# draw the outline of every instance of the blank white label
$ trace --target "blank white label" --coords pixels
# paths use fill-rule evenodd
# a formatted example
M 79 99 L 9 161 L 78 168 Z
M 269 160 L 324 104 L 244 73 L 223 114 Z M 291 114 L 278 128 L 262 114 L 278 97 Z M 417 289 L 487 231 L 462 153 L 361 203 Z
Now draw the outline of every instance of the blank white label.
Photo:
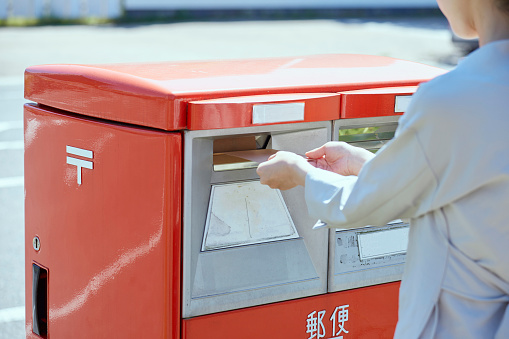
M 412 97 L 411 95 L 405 95 L 403 96 L 396 96 L 395 99 L 395 113 L 402 113 L 406 112 L 410 104 Z
M 363 260 L 397 254 L 406 253 L 408 242 L 408 236 L 409 228 L 408 227 L 395 228 L 387 230 L 368 232 L 358 234 L 358 242 L 360 259 Z
M 304 121 L 304 115 L 305 103 L 286 103 L 284 104 L 272 104 L 254 105 L 253 107 L 252 118 L 253 124 L 261 124 L 282 122 L 297 121 Z

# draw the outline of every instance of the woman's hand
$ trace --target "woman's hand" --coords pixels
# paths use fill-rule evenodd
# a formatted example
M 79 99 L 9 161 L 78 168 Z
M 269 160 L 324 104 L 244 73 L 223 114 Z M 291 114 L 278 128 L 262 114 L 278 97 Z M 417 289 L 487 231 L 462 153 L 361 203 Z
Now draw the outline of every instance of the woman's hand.
M 299 155 L 290 152 L 280 151 L 270 157 L 267 161 L 260 164 L 257 169 L 257 173 L 260 177 L 260 182 L 270 187 L 285 190 L 290 189 L 296 186 L 300 185 L 304 186 L 307 172 L 314 167 L 306 161 L 306 159 Z
M 344 176 L 353 175 L 358 175 L 365 162 L 374 157 L 374 154 L 362 148 L 352 146 L 344 142 L 328 142 L 322 146 L 306 153 L 307 157 L 314 160 L 313 164 L 315 167 L 331 171 Z

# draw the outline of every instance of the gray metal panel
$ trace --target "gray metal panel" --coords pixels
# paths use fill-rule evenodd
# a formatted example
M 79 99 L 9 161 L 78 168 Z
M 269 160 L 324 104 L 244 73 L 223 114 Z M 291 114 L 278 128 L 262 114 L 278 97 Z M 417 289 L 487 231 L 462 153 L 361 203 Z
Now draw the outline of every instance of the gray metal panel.
M 183 258 L 183 317 L 189 317 L 290 299 L 326 293 L 327 289 L 328 239 L 328 230 L 313 231 L 312 227 L 316 221 L 308 216 L 304 198 L 304 189 L 299 187 L 281 193 L 300 237 L 296 239 L 201 252 L 201 247 L 205 226 L 210 192 L 212 183 L 225 183 L 237 181 L 259 179 L 254 169 L 250 169 L 214 172 L 212 160 L 213 140 L 229 136 L 252 135 L 271 133 L 272 139 L 269 148 L 291 151 L 301 154 L 308 150 L 323 144 L 331 139 L 331 121 L 290 124 L 217 130 L 185 131 L 184 171 Z
M 331 230 L 330 239 L 330 246 L 331 254 L 329 268 L 329 284 L 328 291 L 332 292 L 361 287 L 400 280 L 403 272 L 406 255 L 406 253 L 391 255 L 387 255 L 376 258 L 361 260 L 359 250 L 358 235 L 367 232 L 379 231 L 395 229 L 410 226 L 406 223 L 401 223 L 379 227 L 367 227 L 349 230 Z
M 321 281 L 311 261 L 303 239 L 288 240 L 203 252 L 199 254 L 195 278 L 191 291 L 191 312 L 196 313 L 210 313 L 232 309 L 232 304 L 247 303 L 251 304 L 262 303 L 269 296 L 272 302 L 282 300 L 293 294 L 299 294 L 304 290 L 321 292 Z
M 406 254 L 390 255 L 373 259 L 361 260 L 359 253 L 358 234 L 375 230 L 390 229 L 409 226 L 405 223 L 378 227 L 367 227 L 345 230 L 330 230 L 329 243 L 329 280 L 328 291 L 332 292 L 373 285 L 400 280 L 403 272 Z M 399 116 L 385 116 L 380 117 L 337 120 L 333 122 L 333 140 L 339 140 L 339 130 L 372 127 L 382 127 L 388 131 L 396 131 Z M 351 142 L 350 144 L 368 149 L 376 149 L 383 144 L 389 140 L 380 140 L 374 141 L 368 140 L 359 142 Z

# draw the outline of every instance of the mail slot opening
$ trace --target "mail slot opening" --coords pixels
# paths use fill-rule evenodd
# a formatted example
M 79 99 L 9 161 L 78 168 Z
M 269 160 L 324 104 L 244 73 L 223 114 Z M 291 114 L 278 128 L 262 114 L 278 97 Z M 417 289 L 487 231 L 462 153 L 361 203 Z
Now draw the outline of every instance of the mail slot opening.
M 388 124 L 390 125 L 375 126 L 371 126 L 359 128 L 349 128 L 339 129 L 339 135 L 338 140 L 346 142 L 354 146 L 361 147 L 375 153 L 390 140 L 394 137 L 397 124 Z
M 213 151 L 213 168 L 215 172 L 245 169 L 256 168 L 258 164 L 266 160 L 277 151 L 270 148 L 270 142 L 271 138 L 270 134 L 262 134 L 257 135 L 238 137 L 231 137 L 218 139 L 214 140 Z

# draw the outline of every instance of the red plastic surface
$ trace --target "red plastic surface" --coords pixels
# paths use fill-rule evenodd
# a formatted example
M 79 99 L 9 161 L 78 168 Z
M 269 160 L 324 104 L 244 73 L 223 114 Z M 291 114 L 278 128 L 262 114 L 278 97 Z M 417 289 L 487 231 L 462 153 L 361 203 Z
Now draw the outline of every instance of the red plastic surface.
M 38 263 L 48 269 L 48 303 L 49 307 L 48 338 L 180 338 L 181 192 L 181 157 L 182 145 L 180 133 L 161 132 L 84 119 L 25 105 L 25 199 L 26 313 L 26 338 L 41 338 L 32 333 L 32 262 Z M 68 164 L 66 158 L 70 157 L 93 162 L 93 169 L 82 168 L 82 184 L 77 183 L 77 166 Z M 93 159 L 68 153 L 66 145 L 92 151 Z M 40 251 L 35 251 L 31 242 L 35 235 L 40 239 Z
M 395 96 L 401 96 L 411 95 L 416 91 L 417 87 L 415 86 L 407 86 L 403 87 L 382 88 L 359 90 L 340 92 L 341 98 L 341 119 L 374 117 L 379 116 L 385 116 L 402 115 L 404 112 L 395 112 Z
M 251 60 L 230 60 L 210 62 L 193 62 L 86 66 L 82 65 L 46 65 L 29 67 L 25 73 L 25 98 L 41 104 L 84 115 L 167 130 L 179 130 L 187 127 L 187 102 L 224 97 L 289 93 L 331 93 L 343 91 L 379 87 L 412 86 L 441 74 L 443 70 L 426 65 L 379 56 L 353 55 L 324 55 L 303 57 Z
M 189 102 L 188 125 L 189 130 L 198 130 L 224 128 L 243 127 L 255 126 L 252 119 L 253 106 L 259 104 L 269 104 L 304 103 L 305 107 L 304 114 L 304 120 L 291 122 L 305 122 L 334 120 L 339 119 L 339 95 L 327 93 L 319 94 L 280 94 L 224 98 Z
M 392 338 L 397 321 L 399 282 L 380 285 L 284 302 L 226 312 L 182 320 L 183 339 L 236 339 L 285 338 L 298 339 L 319 338 L 328 339 L 334 338 L 353 339 L 377 339 Z

